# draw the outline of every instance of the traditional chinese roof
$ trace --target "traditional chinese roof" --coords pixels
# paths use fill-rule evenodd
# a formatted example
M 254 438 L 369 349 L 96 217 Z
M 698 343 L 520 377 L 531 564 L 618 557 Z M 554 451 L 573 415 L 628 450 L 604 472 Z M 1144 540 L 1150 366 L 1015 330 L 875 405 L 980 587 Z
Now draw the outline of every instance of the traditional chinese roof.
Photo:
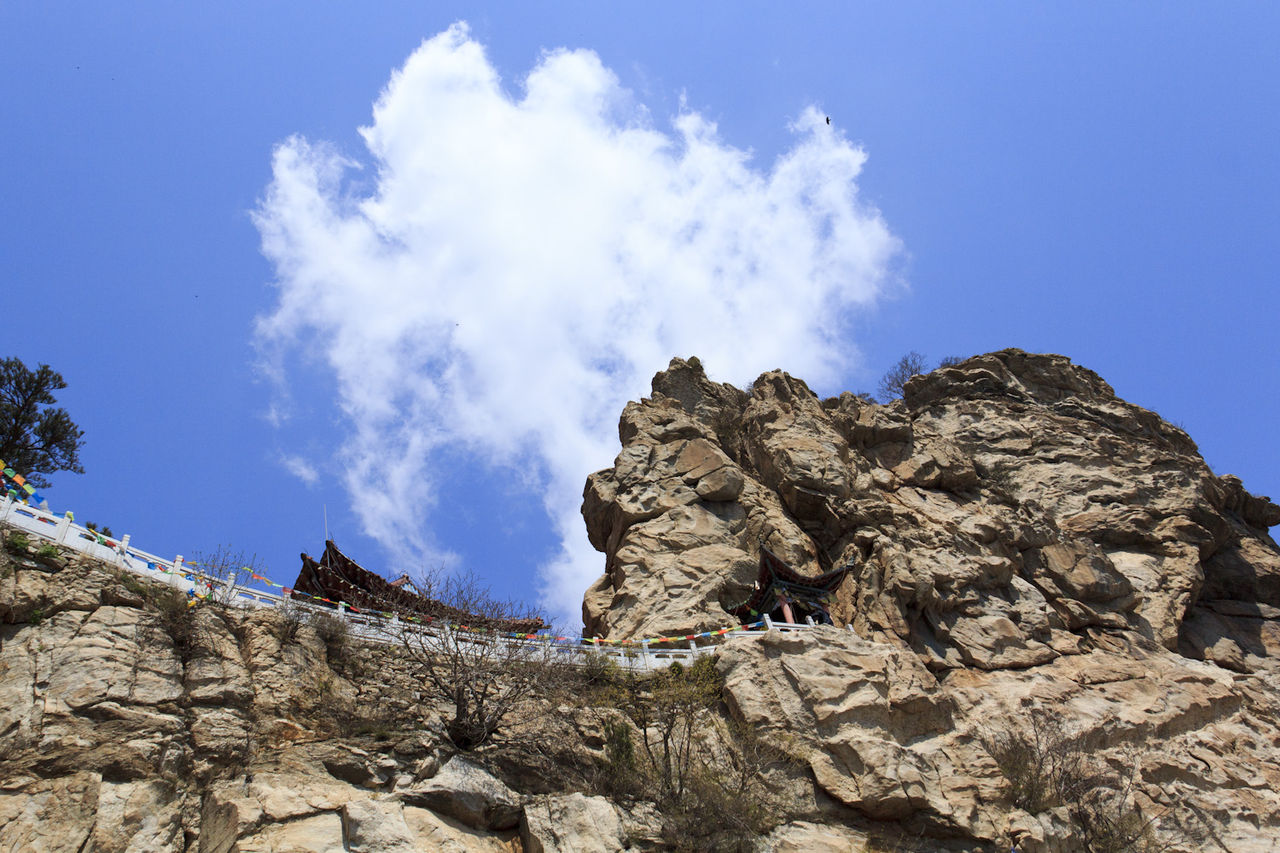
M 750 598 L 728 611 L 745 621 L 761 613 L 767 613 L 778 607 L 777 591 L 782 590 L 792 600 L 801 604 L 819 602 L 832 595 L 842 582 L 851 568 L 852 564 L 815 576 L 801 575 L 792 569 L 773 553 L 762 546 L 760 554 L 760 565 L 755 588 Z
M 541 619 L 494 619 L 471 614 L 430 598 L 418 595 L 362 567 L 341 552 L 332 541 L 326 541 L 326 548 L 320 560 L 316 560 L 305 553 L 301 554 L 302 567 L 293 587 L 293 597 L 304 601 L 317 597 L 347 604 L 354 611 L 392 612 L 401 616 L 446 621 L 477 629 L 524 633 L 533 633 L 547 627 Z

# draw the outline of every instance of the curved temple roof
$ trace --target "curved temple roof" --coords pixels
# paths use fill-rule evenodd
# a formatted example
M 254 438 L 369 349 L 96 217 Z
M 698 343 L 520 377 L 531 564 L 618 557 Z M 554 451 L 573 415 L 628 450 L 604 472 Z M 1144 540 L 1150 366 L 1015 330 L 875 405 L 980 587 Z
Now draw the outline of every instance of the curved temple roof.
M 395 613 L 400 615 L 443 620 L 479 629 L 524 633 L 533 633 L 548 627 L 540 618 L 524 619 L 495 619 L 465 612 L 403 588 L 362 567 L 341 552 L 331 540 L 326 542 L 325 550 L 319 562 L 305 553 L 301 554 L 302 567 L 293 587 L 293 598 L 309 601 L 315 596 L 346 603 L 354 611 L 364 610 Z
M 821 601 L 837 589 L 851 568 L 852 564 L 815 576 L 807 576 L 797 573 L 763 545 L 760 552 L 760 565 L 754 593 L 746 601 L 730 609 L 729 612 L 744 620 L 759 613 L 766 613 L 778 607 L 776 590 L 781 589 L 794 601 L 803 604 Z

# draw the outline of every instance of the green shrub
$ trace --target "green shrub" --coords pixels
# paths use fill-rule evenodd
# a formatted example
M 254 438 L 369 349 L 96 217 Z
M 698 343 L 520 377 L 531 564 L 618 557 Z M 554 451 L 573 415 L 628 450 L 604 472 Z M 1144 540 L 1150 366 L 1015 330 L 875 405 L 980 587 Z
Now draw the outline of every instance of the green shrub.
M 53 544 L 44 544 L 36 551 L 36 556 L 42 558 L 50 558 L 59 556 L 59 550 Z
M 642 777 L 642 768 L 637 758 L 631 727 L 623 720 L 612 716 L 603 720 L 604 744 L 604 760 L 598 779 L 598 785 L 604 792 L 616 798 L 634 798 L 641 794 L 646 786 Z
M 30 542 L 24 534 L 15 530 L 8 537 L 5 542 L 5 548 L 9 553 L 17 555 L 25 555 L 28 551 L 30 547 Z
M 126 590 L 136 595 L 147 597 L 151 595 L 151 590 L 147 584 L 128 572 L 121 572 L 121 579 L 122 584 Z
M 596 652 L 589 652 L 582 656 L 580 665 L 570 671 L 576 682 L 575 687 L 580 690 L 587 696 L 604 693 L 617 688 L 624 681 L 624 674 L 622 669 L 612 657 Z

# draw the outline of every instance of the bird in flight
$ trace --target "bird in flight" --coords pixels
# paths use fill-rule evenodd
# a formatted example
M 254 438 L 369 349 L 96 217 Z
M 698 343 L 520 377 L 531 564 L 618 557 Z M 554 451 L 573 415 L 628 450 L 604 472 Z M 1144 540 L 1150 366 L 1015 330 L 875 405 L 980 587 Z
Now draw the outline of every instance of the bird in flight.
M 831 124 L 831 120 L 829 116 L 826 116 L 826 124 L 829 125 Z

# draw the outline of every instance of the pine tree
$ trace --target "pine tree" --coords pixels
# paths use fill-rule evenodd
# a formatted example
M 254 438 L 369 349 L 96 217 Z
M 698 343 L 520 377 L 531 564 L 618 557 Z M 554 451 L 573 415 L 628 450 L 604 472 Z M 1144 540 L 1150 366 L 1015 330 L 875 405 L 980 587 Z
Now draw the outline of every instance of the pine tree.
M 43 363 L 33 372 L 18 358 L 0 359 L 0 457 L 6 465 L 23 475 L 28 483 L 37 488 L 45 488 L 50 484 L 44 475 L 63 470 L 84 473 L 77 454 L 83 443 L 83 433 L 64 409 L 53 407 L 56 402 L 53 392 L 67 387 L 62 376 Z

